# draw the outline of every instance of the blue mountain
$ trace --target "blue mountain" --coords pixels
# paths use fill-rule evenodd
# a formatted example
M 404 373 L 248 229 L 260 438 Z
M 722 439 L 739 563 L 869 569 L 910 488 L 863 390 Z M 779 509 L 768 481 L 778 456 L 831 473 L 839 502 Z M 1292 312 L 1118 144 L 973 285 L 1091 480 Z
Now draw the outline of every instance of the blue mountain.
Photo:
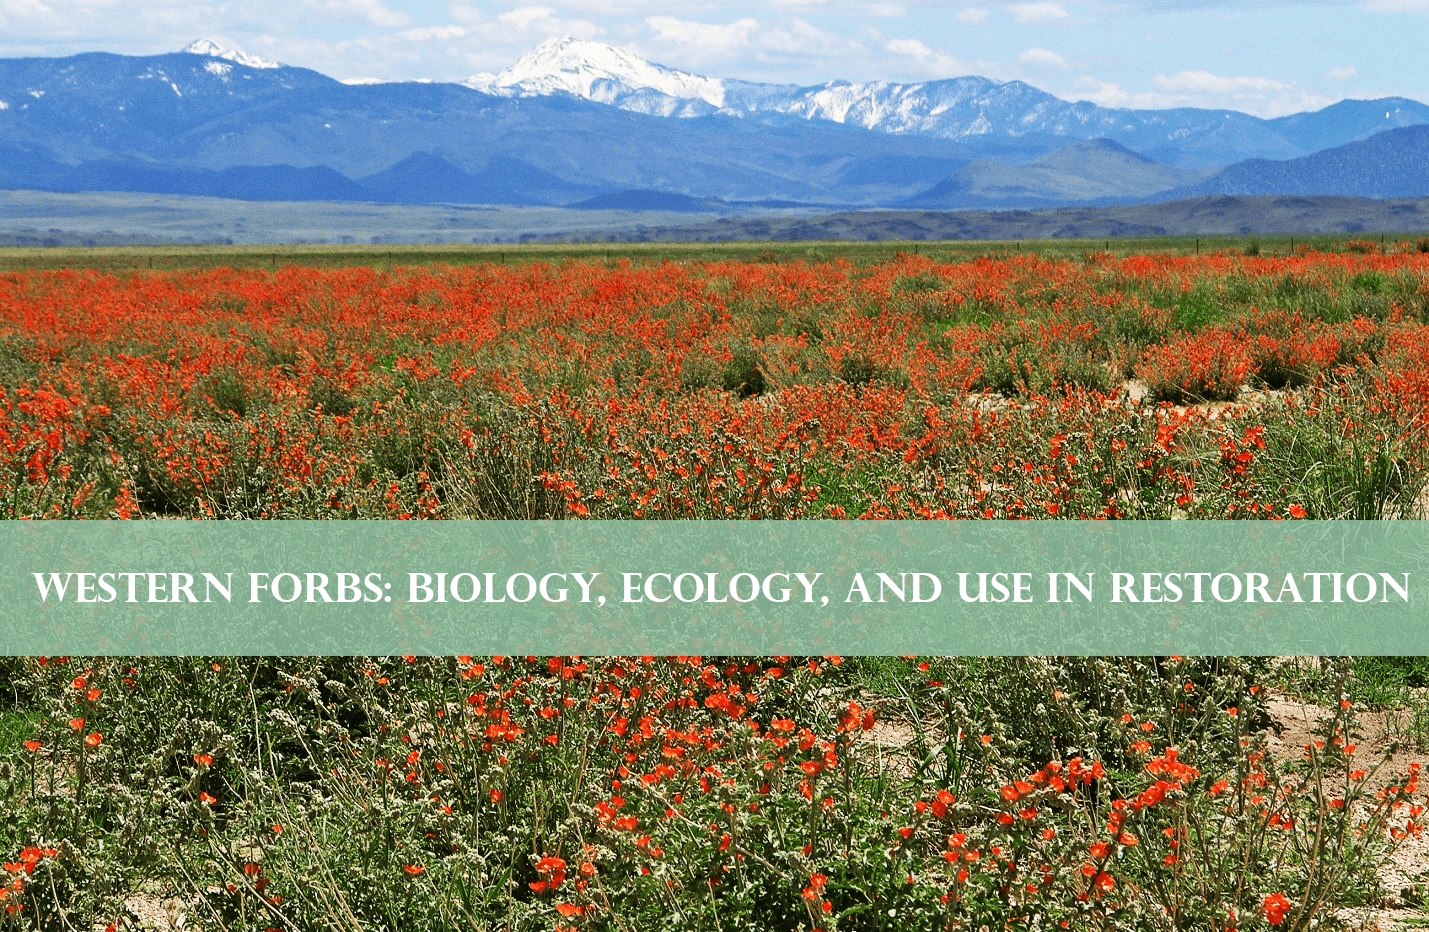
M 949 207 L 1123 201 L 1191 187 L 1209 172 L 1251 159 L 1280 164 L 1367 139 L 1382 130 L 1414 130 L 1429 124 L 1429 107 L 1404 98 L 1342 102 L 1321 111 L 1268 120 L 1222 110 L 1131 111 L 1060 100 L 1026 84 L 973 77 L 918 84 L 763 85 L 685 74 L 599 44 L 561 40 L 546 44 L 500 75 L 476 76 L 463 83 L 415 82 L 349 85 L 307 69 L 281 65 L 204 42 L 174 54 L 138 57 L 91 53 L 64 58 L 0 59 L 0 186 L 68 191 L 119 190 L 265 199 L 364 200 L 387 203 L 576 204 L 612 195 L 613 203 L 704 202 L 791 202 L 845 206 L 919 203 Z M 1400 165 L 1391 149 L 1419 139 L 1411 133 L 1375 143 L 1386 167 Z M 1398 190 L 1366 180 L 1340 172 L 1342 190 Z

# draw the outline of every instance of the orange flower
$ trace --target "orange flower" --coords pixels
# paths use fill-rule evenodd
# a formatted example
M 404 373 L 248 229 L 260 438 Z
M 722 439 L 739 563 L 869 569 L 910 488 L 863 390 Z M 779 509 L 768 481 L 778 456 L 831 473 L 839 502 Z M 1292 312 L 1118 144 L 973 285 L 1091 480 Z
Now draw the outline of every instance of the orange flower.
M 102 741 L 102 734 L 95 732 L 87 736 L 84 743 L 90 748 L 97 748 Z
M 1279 925 L 1283 923 L 1292 905 L 1286 896 L 1282 893 L 1275 893 L 1264 897 L 1264 909 L 1267 921 L 1272 925 Z
M 425 871 L 425 867 L 417 865 L 403 865 L 403 869 L 408 875 L 415 876 L 422 874 Z

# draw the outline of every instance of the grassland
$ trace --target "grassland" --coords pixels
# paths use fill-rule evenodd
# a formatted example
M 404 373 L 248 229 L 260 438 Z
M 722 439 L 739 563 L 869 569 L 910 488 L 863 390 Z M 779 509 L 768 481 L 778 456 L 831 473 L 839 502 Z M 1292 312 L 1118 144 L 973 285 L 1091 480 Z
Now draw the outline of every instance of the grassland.
M 287 265 L 321 268 L 389 268 L 440 265 L 559 263 L 571 260 L 644 263 L 679 262 L 754 262 L 777 263 L 843 260 L 866 266 L 905 256 L 918 256 L 934 262 L 961 262 L 981 258 L 1037 257 L 1051 259 L 1080 259 L 1097 252 L 1117 256 L 1153 255 L 1184 256 L 1230 252 L 1270 257 L 1291 255 L 1306 248 L 1326 253 L 1340 252 L 1367 238 L 1357 234 L 1285 234 L 1258 236 L 1227 234 L 1202 236 L 1155 236 L 1092 240 L 1042 239 L 932 242 L 915 240 L 863 241 L 838 240 L 665 243 L 633 243 L 300 245 L 36 246 L 0 246 L 0 270 L 85 269 L 109 271 L 272 268 Z M 1386 234 L 1369 237 L 1370 242 L 1386 244 L 1402 238 Z

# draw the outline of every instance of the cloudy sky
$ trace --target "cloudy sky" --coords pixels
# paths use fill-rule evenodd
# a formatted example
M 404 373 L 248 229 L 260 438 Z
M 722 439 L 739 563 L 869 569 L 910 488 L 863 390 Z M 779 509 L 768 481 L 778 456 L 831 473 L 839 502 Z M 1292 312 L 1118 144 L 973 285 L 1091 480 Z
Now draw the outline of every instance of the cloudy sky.
M 497 72 L 547 37 L 571 35 L 621 46 L 659 63 L 706 75 L 811 85 L 834 79 L 912 81 L 976 74 L 1001 80 L 1020 79 L 1067 99 L 1130 107 L 1229 107 L 1268 117 L 1319 107 L 1344 99 L 1399 95 L 1429 102 L 1429 72 L 1423 52 L 1429 33 L 1429 0 L 1055 0 L 902 2 L 898 0 L 767 0 L 757 3 L 716 0 L 538 0 L 536 5 L 489 0 L 0 0 L 0 57 L 65 55 L 93 50 L 139 55 L 176 51 L 198 37 L 343 79 L 458 79 L 480 72 Z

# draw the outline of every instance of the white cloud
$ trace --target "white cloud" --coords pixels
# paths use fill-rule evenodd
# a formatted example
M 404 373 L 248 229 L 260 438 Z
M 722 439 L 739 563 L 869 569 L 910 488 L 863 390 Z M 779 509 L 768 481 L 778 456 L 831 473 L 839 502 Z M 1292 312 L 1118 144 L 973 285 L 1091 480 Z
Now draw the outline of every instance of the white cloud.
M 922 41 L 914 39 L 895 39 L 887 41 L 885 48 L 896 54 L 924 60 L 931 58 L 935 53 Z
M 1152 80 L 1155 90 L 1129 91 L 1118 84 L 1087 75 L 1077 77 L 1067 98 L 1089 101 L 1103 106 L 1137 109 L 1164 109 L 1178 107 L 1237 110 L 1265 118 L 1271 118 L 1325 107 L 1339 98 L 1319 95 L 1303 89 L 1293 82 L 1260 77 L 1223 76 L 1204 71 L 1184 71 L 1171 76 L 1157 75 Z
M 550 7 L 517 7 L 513 10 L 508 10 L 495 18 L 500 23 L 506 23 L 519 29 L 530 29 L 533 23 L 551 22 L 556 16 L 556 11 Z
M 342 20 L 362 19 L 382 28 L 398 28 L 409 25 L 412 21 L 409 15 L 389 9 L 379 0 L 306 0 L 304 6 L 316 9 Z
M 749 46 L 752 38 L 760 27 L 758 21 L 751 18 L 742 18 L 730 24 L 712 24 L 679 19 L 669 16 L 653 16 L 646 19 L 646 25 L 653 31 L 656 42 L 697 49 L 702 54 L 724 55 Z
M 17 19 L 33 15 L 47 15 L 53 12 L 52 8 L 38 0 L 5 0 L 0 3 L 0 17 L 4 17 L 7 22 L 12 16 Z
M 868 49 L 855 39 L 822 29 L 801 18 L 758 20 L 748 16 L 728 23 L 709 23 L 663 15 L 646 18 L 647 34 L 624 43 L 624 47 L 652 61 L 704 75 L 762 81 L 788 82 L 802 79 L 814 83 L 848 75 L 849 69 L 867 66 Z
M 462 38 L 467 34 L 464 28 L 458 25 L 423 27 L 408 29 L 401 32 L 400 37 L 409 41 L 424 42 Z
M 478 3 L 452 2 L 448 8 L 450 14 L 464 30 L 465 34 L 461 42 L 453 42 L 445 67 L 449 77 L 460 79 L 477 72 L 499 72 L 547 38 L 567 35 L 585 39 L 607 40 L 605 29 L 590 20 L 565 18 L 553 7 L 535 5 L 518 7 L 490 16 Z M 431 65 L 425 71 L 432 73 Z
M 558 0 L 559 11 L 564 15 L 585 14 L 607 21 L 635 14 L 648 14 L 658 12 L 668 12 L 672 6 L 668 3 L 662 3 L 657 0 Z M 466 4 L 488 10 L 493 10 L 504 5 L 511 0 L 449 0 L 449 5 Z
M 1131 95 L 1117 84 L 1103 81 L 1089 76 L 1083 76 L 1074 83 L 1075 92 L 1074 99 L 1088 101 L 1106 107 L 1118 108 L 1131 106 Z
M 869 3 L 858 0 L 766 0 L 766 6 L 775 9 L 830 16 L 846 16 L 852 18 L 877 17 L 881 18 L 900 17 L 908 14 L 907 4 L 899 0 L 875 0 Z M 687 13 L 707 13 L 721 9 L 725 10 L 746 9 L 749 4 L 738 4 L 722 0 L 695 0 L 683 3 L 672 3 L 667 0 L 644 0 L 647 6 L 669 15 L 679 11 L 671 8 L 684 6 Z M 641 2 L 641 0 L 605 0 L 605 2 Z M 593 0 L 562 0 L 562 2 L 587 3 Z
M 198 38 L 220 39 L 261 55 L 259 36 L 271 32 L 282 33 L 305 28 L 317 33 L 337 21 L 355 22 L 359 28 L 371 28 L 374 17 L 395 23 L 392 12 L 377 1 L 363 8 L 340 2 L 327 6 L 307 6 L 303 0 L 252 0 L 230 6 L 214 0 L 33 0 L 0 0 L 0 55 L 60 56 L 95 50 L 131 55 L 148 55 L 177 51 Z
M 979 24 L 985 21 L 989 18 L 989 12 L 986 8 L 971 7 L 960 10 L 957 14 L 957 19 L 961 22 L 974 25 Z
M 277 37 L 265 36 L 263 42 L 238 40 L 236 44 L 267 58 L 308 67 L 338 79 L 406 80 L 428 78 L 440 81 L 460 81 L 476 73 L 500 71 L 548 37 L 568 35 L 597 39 L 604 38 L 599 27 L 587 21 L 564 19 L 548 8 L 523 7 L 488 16 L 472 5 L 452 4 L 448 10 L 455 22 L 415 26 L 403 30 L 377 31 L 335 41 L 316 35 L 296 35 L 285 29 Z
M 1019 24 L 1030 25 L 1065 21 L 1071 17 L 1062 4 L 1046 0 L 1035 2 L 1014 3 L 1008 7 Z
M 968 73 L 966 65 L 954 57 L 933 49 L 920 40 L 914 39 L 894 39 L 886 42 L 884 47 L 890 52 L 906 59 L 914 59 L 919 65 L 921 70 L 935 77 L 951 77 Z
M 1046 69 L 1066 70 L 1069 66 L 1067 60 L 1058 53 L 1042 48 L 1029 48 L 1020 53 L 1017 58 L 1019 63 L 1030 67 Z
M 501 14 L 497 17 L 498 21 L 513 25 L 523 30 L 528 28 L 534 21 L 551 19 L 555 12 L 554 8 L 541 6 L 530 6 L 517 8 Z
M 1355 66 L 1342 66 L 1332 68 L 1327 72 L 1326 76 L 1332 80 L 1341 81 L 1347 81 L 1356 77 L 1357 73 Z
M 1234 77 L 1220 76 L 1203 70 L 1193 71 L 1183 71 L 1171 76 L 1157 74 L 1152 81 L 1166 93 L 1189 96 L 1210 95 L 1216 96 L 1256 95 L 1289 90 L 1294 87 L 1293 83 L 1264 78 L 1238 76 Z
M 837 34 L 823 30 L 802 19 L 795 19 L 785 27 L 765 26 L 760 29 L 756 43 L 768 52 L 782 53 L 792 59 L 821 62 L 826 69 L 829 62 L 844 60 L 849 56 L 864 53 L 864 48 L 860 43 Z

